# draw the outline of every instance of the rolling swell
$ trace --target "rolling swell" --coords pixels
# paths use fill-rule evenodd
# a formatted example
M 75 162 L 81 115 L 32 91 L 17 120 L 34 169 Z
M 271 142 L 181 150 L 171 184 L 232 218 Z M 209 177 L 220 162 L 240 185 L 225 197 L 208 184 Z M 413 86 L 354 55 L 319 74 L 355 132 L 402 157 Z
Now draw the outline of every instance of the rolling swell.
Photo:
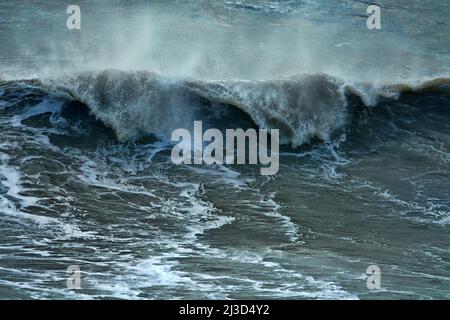
M 90 72 L 44 80 L 2 81 L 1 87 L 19 87 L 46 93 L 52 96 L 82 103 L 88 106 L 91 112 L 106 125 L 114 130 L 118 139 L 123 142 L 152 132 L 164 137 L 169 137 L 173 129 L 189 127 L 196 120 L 203 120 L 206 114 L 222 109 L 236 108 L 246 113 L 259 128 L 280 129 L 281 143 L 296 147 L 317 139 L 328 141 L 335 133 L 346 129 L 354 111 L 355 104 L 369 107 L 376 106 L 381 99 L 397 99 L 403 94 L 420 94 L 430 91 L 450 90 L 450 77 L 441 77 L 428 80 L 389 84 L 374 84 L 346 81 L 324 74 L 308 74 L 270 80 L 218 80 L 210 81 L 169 79 L 158 74 L 144 71 L 126 72 L 115 70 L 107 70 L 100 72 Z

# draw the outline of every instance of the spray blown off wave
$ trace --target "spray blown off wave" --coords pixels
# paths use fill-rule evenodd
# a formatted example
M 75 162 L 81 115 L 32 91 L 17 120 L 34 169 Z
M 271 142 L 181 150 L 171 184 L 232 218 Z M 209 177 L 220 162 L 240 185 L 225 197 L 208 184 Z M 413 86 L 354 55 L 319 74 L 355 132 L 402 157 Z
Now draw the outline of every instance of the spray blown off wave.
M 211 112 L 210 108 L 237 108 L 246 113 L 258 127 L 268 129 L 279 129 L 282 143 L 296 147 L 317 139 L 327 141 L 338 131 L 346 128 L 352 115 L 353 106 L 348 102 L 356 100 L 364 106 L 376 106 L 381 98 L 398 99 L 400 94 L 433 90 L 449 90 L 450 78 L 442 77 L 424 81 L 413 81 L 397 84 L 375 84 L 348 82 L 325 74 L 308 74 L 270 80 L 251 81 L 247 80 L 202 81 L 198 80 L 176 80 L 164 77 L 158 74 L 144 71 L 128 72 L 113 70 L 107 70 L 100 72 L 90 72 L 53 79 L 4 82 L 2 86 L 27 86 L 72 101 L 78 101 L 87 105 L 95 116 L 114 130 L 119 140 L 124 141 L 152 133 L 160 134 L 167 137 L 172 130 L 183 127 Z

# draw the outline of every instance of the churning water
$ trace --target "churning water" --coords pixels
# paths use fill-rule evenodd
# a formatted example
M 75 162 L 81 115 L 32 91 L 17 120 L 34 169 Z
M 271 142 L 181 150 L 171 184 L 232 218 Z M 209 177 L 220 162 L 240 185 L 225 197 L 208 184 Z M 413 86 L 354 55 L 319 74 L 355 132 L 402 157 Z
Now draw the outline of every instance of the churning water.
M 80 1 L 82 30 L 66 29 L 66 6 L 52 1 L 0 1 L 0 298 L 127 298 L 131 299 L 266 298 L 358 299 L 385 298 L 450 298 L 450 2 L 381 0 L 382 30 L 369 30 L 366 26 L 366 1 L 275 1 L 213 0 L 195 1 L 98 1 Z M 281 146 L 279 174 L 269 177 L 260 175 L 258 165 L 177 166 L 172 163 L 170 133 L 176 128 L 191 128 L 195 119 L 217 128 L 253 128 L 280 129 Z M 81 267 L 81 290 L 66 289 L 66 268 L 71 265 Z M 381 289 L 369 290 L 366 285 L 366 268 L 377 264 L 381 270 Z

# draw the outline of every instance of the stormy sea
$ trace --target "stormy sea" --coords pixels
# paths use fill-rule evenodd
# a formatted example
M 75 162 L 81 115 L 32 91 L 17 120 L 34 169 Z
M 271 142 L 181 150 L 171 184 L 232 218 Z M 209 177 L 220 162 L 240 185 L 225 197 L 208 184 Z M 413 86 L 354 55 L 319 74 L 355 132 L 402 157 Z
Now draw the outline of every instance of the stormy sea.
M 369 2 L 356 0 L 182 0 L 115 0 L 77 1 L 81 21 L 78 29 L 67 26 L 69 1 L 32 0 L 0 1 L 0 299 L 450 299 L 450 2 L 434 0 L 380 0 L 375 3 L 380 9 L 381 29 L 367 28 Z M 178 165 L 173 163 L 171 133 L 178 128 L 192 129 L 194 121 L 202 121 L 205 128 L 280 130 L 279 171 L 274 175 L 261 175 L 259 164 Z M 79 289 L 68 286 L 69 268 L 80 271 Z M 378 286 L 369 286 L 370 266 L 378 271 Z

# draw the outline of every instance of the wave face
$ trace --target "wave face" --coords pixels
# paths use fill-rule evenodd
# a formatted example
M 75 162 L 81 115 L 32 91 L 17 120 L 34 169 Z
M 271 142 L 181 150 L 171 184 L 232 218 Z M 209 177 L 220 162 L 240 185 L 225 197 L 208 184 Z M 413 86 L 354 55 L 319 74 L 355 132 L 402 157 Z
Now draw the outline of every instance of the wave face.
M 375 106 L 383 98 L 398 99 L 401 94 L 406 93 L 448 89 L 449 78 L 444 77 L 423 81 L 412 81 L 399 84 L 375 84 L 348 82 L 325 74 L 299 75 L 271 80 L 176 80 L 164 77 L 155 73 L 143 71 L 127 72 L 116 70 L 107 70 L 100 72 L 89 72 L 53 79 L 25 81 L 54 96 L 81 102 L 89 107 L 92 113 L 106 125 L 114 130 L 118 139 L 122 142 L 150 134 L 155 134 L 163 138 L 169 137 L 171 132 L 178 128 L 190 128 L 194 120 L 204 120 L 207 114 L 217 111 L 236 108 L 245 113 L 259 128 L 280 130 L 281 143 L 297 147 L 315 140 L 329 141 L 334 134 L 347 128 L 355 106 L 348 103 L 356 97 L 358 102 L 364 106 Z
M 62 80 L 63 88 L 69 91 L 73 97 L 89 106 L 93 113 L 107 125 L 112 127 L 121 141 L 127 140 L 141 134 L 160 132 L 190 126 L 195 119 L 195 109 L 200 105 L 199 96 L 211 102 L 218 102 L 222 108 L 226 105 L 234 106 L 245 112 L 260 128 L 279 129 L 282 142 L 298 146 L 308 142 L 313 138 L 328 140 L 331 133 L 345 125 L 347 117 L 347 103 L 337 80 L 325 75 L 307 75 L 269 81 L 175 81 L 164 78 L 154 73 L 144 72 L 125 72 L 109 70 L 96 74 L 87 74 Z M 59 79 L 56 83 L 62 84 Z
M 109 70 L 98 73 L 87 73 L 55 80 L 49 80 L 47 89 L 51 93 L 59 94 L 60 92 L 67 93 L 71 99 L 82 102 L 88 106 L 93 114 L 108 126 L 113 128 L 119 140 L 124 141 L 150 133 L 160 133 L 167 136 L 176 128 L 181 128 L 194 121 L 195 105 L 198 104 L 198 99 L 182 86 L 179 82 L 164 78 L 154 73 L 146 72 L 125 72 L 113 70 Z
M 299 146 L 310 141 L 314 138 L 318 138 L 327 141 L 332 133 L 346 124 L 348 116 L 346 99 L 342 90 L 342 83 L 335 79 L 326 75 L 300 75 L 284 79 L 264 81 L 217 81 L 201 82 L 191 81 L 186 83 L 187 87 L 196 93 L 209 100 L 235 106 L 247 113 L 260 128 L 273 129 L 280 129 L 281 142 L 295 146 Z

